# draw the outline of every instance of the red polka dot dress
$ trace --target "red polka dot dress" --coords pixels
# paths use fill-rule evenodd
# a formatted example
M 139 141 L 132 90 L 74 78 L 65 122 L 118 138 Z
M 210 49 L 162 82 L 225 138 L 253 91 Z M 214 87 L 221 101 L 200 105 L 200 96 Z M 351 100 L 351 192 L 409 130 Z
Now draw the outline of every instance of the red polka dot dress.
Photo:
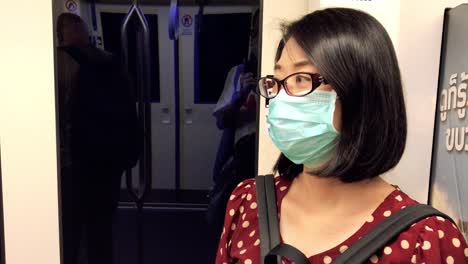
M 382 250 L 371 257 L 367 263 L 459 263 L 468 264 L 468 250 L 466 241 L 460 231 L 451 222 L 440 217 L 428 217 L 411 226 L 408 230 L 400 234 L 396 240 L 388 245 Z M 227 207 L 224 226 L 219 245 L 215 264 L 229 264 L 233 263 L 246 264 L 255 264 L 260 262 L 260 246 L 255 185 L 255 180 L 249 179 L 239 184 L 230 197 Z M 366 222 L 350 237 L 338 245 L 324 252 L 309 257 L 309 261 L 314 264 L 331 263 L 335 258 L 387 217 L 406 206 L 418 203 L 397 188 L 389 195 L 385 199 L 368 218 Z M 279 208 L 291 182 L 279 177 L 275 177 L 278 207 Z M 283 258 L 283 263 L 292 264 L 289 260 Z

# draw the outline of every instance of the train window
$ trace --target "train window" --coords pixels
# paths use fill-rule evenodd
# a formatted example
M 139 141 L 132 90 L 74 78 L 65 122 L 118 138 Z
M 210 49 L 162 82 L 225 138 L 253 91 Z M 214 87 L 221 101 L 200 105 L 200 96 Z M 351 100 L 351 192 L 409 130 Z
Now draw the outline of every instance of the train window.
M 249 44 L 251 14 L 247 13 L 238 13 L 234 14 L 204 14 L 201 21 L 197 17 L 197 24 L 201 23 L 198 39 L 198 59 L 199 78 L 196 82 L 195 87 L 195 103 L 216 103 L 218 100 L 223 90 L 226 77 L 231 68 L 242 63 L 247 59 Z
M 117 55 L 121 55 L 120 32 L 122 22 L 126 14 L 122 13 L 115 13 L 101 12 L 101 18 L 104 46 L 105 50 Z M 151 73 L 151 102 L 158 103 L 160 102 L 159 62 L 158 45 L 158 16 L 154 14 L 147 14 L 146 18 L 148 22 L 150 31 L 151 59 L 151 63 L 150 67 Z M 138 66 L 136 62 L 136 58 L 137 56 L 136 51 L 141 50 L 136 48 L 137 38 L 140 36 L 141 28 L 133 26 L 133 30 L 129 30 L 128 46 L 129 48 L 129 71 L 132 77 L 135 87 L 137 87 L 138 75 Z

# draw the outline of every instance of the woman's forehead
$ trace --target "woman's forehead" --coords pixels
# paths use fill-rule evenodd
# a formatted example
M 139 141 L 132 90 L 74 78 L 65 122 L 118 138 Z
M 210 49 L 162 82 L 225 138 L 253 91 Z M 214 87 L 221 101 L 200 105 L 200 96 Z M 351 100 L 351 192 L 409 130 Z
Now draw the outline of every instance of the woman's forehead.
M 294 38 L 290 38 L 286 43 L 283 49 L 279 60 L 275 65 L 275 71 L 286 71 L 298 69 L 306 69 L 310 71 L 317 72 L 317 70 L 314 66 L 310 60 L 308 55 L 305 52 L 300 46 Z

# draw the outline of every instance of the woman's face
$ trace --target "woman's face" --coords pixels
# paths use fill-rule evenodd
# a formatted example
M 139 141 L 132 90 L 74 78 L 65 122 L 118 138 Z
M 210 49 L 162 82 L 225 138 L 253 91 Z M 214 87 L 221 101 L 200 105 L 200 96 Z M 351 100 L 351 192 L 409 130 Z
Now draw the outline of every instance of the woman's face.
M 321 73 L 310 61 L 307 55 L 299 45 L 294 38 L 290 38 L 286 43 L 280 58 L 276 64 L 274 72 L 274 77 L 280 80 L 291 74 L 298 72 Z M 335 105 L 333 124 L 337 131 L 341 131 L 341 116 L 342 111 L 341 104 L 339 98 L 337 98 Z M 330 85 L 321 84 L 316 90 L 327 91 L 334 91 L 333 87 Z

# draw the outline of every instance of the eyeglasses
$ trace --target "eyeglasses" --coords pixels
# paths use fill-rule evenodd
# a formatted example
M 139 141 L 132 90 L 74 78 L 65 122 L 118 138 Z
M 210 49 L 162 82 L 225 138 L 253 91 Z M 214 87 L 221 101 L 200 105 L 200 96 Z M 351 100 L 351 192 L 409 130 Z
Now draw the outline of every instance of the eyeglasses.
M 259 79 L 258 84 L 258 90 L 261 95 L 266 98 L 269 99 L 276 97 L 280 90 L 280 87 L 283 87 L 288 95 L 298 97 L 306 96 L 312 92 L 323 83 L 323 84 L 327 84 L 326 80 L 319 73 L 314 73 L 298 72 L 288 76 L 282 80 L 276 79 L 272 75 L 268 75 Z

